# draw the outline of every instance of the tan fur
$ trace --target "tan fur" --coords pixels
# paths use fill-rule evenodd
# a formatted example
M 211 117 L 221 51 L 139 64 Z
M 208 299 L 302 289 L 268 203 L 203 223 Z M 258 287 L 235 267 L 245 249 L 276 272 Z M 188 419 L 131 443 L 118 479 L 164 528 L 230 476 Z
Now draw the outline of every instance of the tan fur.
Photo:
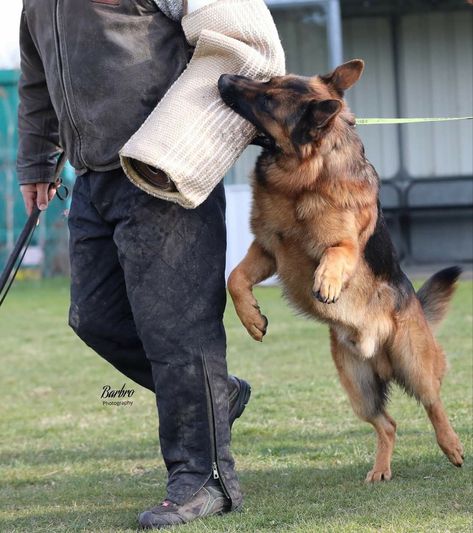
M 236 80 L 237 96 L 250 102 L 255 123 L 274 139 L 279 150 L 262 158 L 253 181 L 253 203 L 251 224 L 255 239 L 244 259 L 231 274 L 228 285 L 238 316 L 252 337 L 261 342 L 266 331 L 267 320 L 261 313 L 252 292 L 253 286 L 277 272 L 286 295 L 296 309 L 330 326 L 332 355 L 342 383 L 347 392 L 356 414 L 374 426 L 378 439 L 376 461 L 367 476 L 367 482 L 391 479 L 391 457 L 394 445 L 396 425 L 385 409 L 382 389 L 394 378 L 423 403 L 434 427 L 439 445 L 453 463 L 461 466 L 463 449 L 447 418 L 439 397 L 441 381 L 445 371 L 445 359 L 414 293 L 403 296 L 400 287 L 374 273 L 363 252 L 377 225 L 378 177 L 364 157 L 361 143 L 353 127 L 354 120 L 340 94 L 361 76 L 362 62 L 355 60 L 324 77 L 302 78 L 291 76 L 276 78 L 265 84 L 248 80 Z M 309 143 L 301 145 L 294 144 L 294 130 L 297 126 L 298 106 L 304 101 L 329 101 L 325 106 L 329 118 L 322 128 L 303 134 L 312 136 Z M 276 101 L 268 114 L 258 107 L 258 96 L 263 93 Z M 287 87 L 292 83 L 306 83 L 309 89 L 291 92 Z

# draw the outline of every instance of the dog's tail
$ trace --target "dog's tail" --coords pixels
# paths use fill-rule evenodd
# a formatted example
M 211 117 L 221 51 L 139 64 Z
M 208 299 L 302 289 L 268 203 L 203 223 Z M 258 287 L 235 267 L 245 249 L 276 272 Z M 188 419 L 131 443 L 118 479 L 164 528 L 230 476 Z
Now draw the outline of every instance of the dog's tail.
M 417 296 L 420 302 L 426 317 L 431 326 L 434 327 L 438 325 L 444 317 L 448 308 L 448 305 L 455 290 L 457 281 L 462 272 L 461 267 L 455 266 L 441 270 L 428 279 L 417 292 Z

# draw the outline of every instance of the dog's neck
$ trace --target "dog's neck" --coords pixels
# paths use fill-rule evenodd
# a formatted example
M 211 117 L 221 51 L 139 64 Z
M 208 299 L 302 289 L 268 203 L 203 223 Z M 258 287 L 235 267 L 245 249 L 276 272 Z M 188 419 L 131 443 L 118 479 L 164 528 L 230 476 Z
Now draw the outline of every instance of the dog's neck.
M 307 144 L 298 148 L 298 153 L 288 151 L 283 149 L 264 152 L 259 171 L 260 175 L 264 173 L 268 186 L 287 195 L 296 196 L 306 192 L 321 192 L 322 187 L 329 194 L 335 194 L 342 186 L 351 184 L 359 186 L 364 184 L 377 189 L 377 174 L 365 157 L 363 145 L 354 127 L 354 117 L 346 107 L 333 121 L 326 130 L 321 130 L 318 138 L 312 143 Z

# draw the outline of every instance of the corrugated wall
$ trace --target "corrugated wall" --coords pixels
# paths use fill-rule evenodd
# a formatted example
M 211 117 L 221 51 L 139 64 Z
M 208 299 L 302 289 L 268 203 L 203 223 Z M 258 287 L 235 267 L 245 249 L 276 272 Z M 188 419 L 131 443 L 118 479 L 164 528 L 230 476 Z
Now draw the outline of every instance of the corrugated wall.
M 473 13 L 465 11 L 402 16 L 398 30 L 399 110 L 401 116 L 452 116 L 471 115 L 473 107 Z M 346 59 L 360 57 L 366 61 L 366 70 L 358 85 L 347 93 L 347 99 L 354 112 L 361 117 L 388 117 L 397 115 L 393 33 L 389 18 L 350 18 L 343 21 L 344 54 Z M 413 177 L 472 175 L 473 124 L 469 121 L 461 123 L 403 125 L 402 138 L 405 171 Z M 297 9 L 289 11 L 275 11 L 274 16 L 286 52 L 288 71 L 308 75 L 327 72 L 327 49 L 324 23 L 317 10 Z M 364 142 L 368 158 L 372 161 L 383 179 L 393 178 L 400 170 L 400 158 L 396 126 L 360 126 L 359 131 Z M 227 178 L 227 183 L 246 183 L 258 150 L 251 146 L 241 157 Z
M 452 116 L 471 115 L 473 107 L 473 14 L 469 12 L 455 12 L 444 14 L 440 13 L 403 17 L 402 22 L 401 62 L 402 112 L 409 116 Z M 437 176 L 472 175 L 473 124 L 469 122 L 459 123 L 409 126 L 405 127 L 404 146 L 406 157 L 406 166 L 409 173 L 415 176 Z

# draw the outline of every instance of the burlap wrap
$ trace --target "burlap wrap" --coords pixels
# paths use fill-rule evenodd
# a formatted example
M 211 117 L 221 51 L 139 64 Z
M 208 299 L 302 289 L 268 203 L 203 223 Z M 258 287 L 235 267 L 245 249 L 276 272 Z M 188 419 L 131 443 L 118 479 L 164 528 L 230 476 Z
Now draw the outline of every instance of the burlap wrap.
M 240 74 L 257 79 L 267 79 L 285 72 L 284 54 L 273 19 L 263 0 L 220 0 L 183 17 L 182 26 L 188 42 L 196 47 L 192 58 L 187 67 L 137 132 L 133 135 L 120 152 L 121 163 L 129 179 L 136 185 L 150 194 L 177 203 L 186 208 L 194 208 L 204 201 L 255 135 L 254 127 L 226 106 L 219 96 L 217 85 L 218 78 L 224 73 Z M 175 184 L 178 192 L 166 192 L 152 186 L 133 171 L 128 158 L 133 158 L 161 169 L 168 174 Z

